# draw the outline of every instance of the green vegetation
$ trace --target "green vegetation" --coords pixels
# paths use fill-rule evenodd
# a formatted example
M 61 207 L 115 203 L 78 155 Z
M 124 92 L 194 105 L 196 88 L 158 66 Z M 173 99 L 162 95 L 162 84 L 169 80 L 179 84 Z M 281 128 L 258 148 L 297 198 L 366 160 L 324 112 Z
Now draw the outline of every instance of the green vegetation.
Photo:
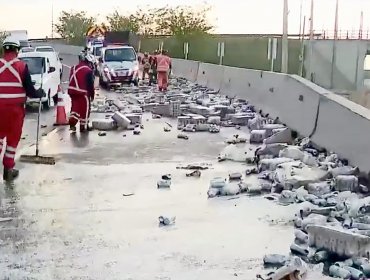
M 174 7 L 166 6 L 162 8 L 140 8 L 132 14 L 122 14 L 117 10 L 106 17 L 107 26 L 110 31 L 129 30 L 138 33 L 141 37 L 141 51 L 153 52 L 163 43 L 163 48 L 168 50 L 171 56 L 175 58 L 184 58 L 184 43 L 188 41 L 189 47 L 188 59 L 218 64 L 220 59 L 217 55 L 218 43 L 225 42 L 225 55 L 223 59 L 224 65 L 269 71 L 272 63 L 267 59 L 268 37 L 253 37 L 244 35 L 214 35 L 210 34 L 214 27 L 208 22 L 208 15 L 211 9 L 210 5 L 199 9 L 188 6 L 180 6 Z M 67 12 L 63 11 L 55 28 L 57 32 L 71 44 L 84 45 L 86 31 L 97 23 L 95 17 L 88 17 L 85 12 Z M 289 73 L 298 74 L 299 65 L 300 40 L 289 40 Z M 281 42 L 279 38 L 277 57 L 274 70 L 279 72 L 281 65 Z

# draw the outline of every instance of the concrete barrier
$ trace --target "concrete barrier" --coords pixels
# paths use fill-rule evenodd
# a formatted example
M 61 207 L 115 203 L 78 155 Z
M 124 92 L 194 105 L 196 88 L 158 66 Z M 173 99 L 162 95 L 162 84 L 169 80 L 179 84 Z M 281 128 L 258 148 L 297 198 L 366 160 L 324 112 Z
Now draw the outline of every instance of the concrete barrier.
M 247 99 L 259 109 L 273 117 L 279 117 L 281 121 L 303 136 L 311 136 L 315 143 L 337 153 L 342 157 L 348 159 L 351 164 L 359 166 L 361 170 L 366 172 L 370 171 L 370 125 L 370 112 L 366 109 L 298 76 L 254 70 L 200 63 L 197 78 L 198 83 L 215 89 L 219 88 L 221 93 L 231 96 L 236 96 Z M 177 63 L 181 64 L 178 59 Z
M 200 63 L 196 61 L 177 59 L 172 59 L 172 64 L 173 74 L 180 77 L 183 77 L 193 82 L 195 82 L 197 79 L 198 72 L 199 66 Z
M 326 97 L 321 99 L 319 109 L 319 113 L 316 130 L 312 138 L 314 142 L 318 143 L 329 150 L 334 151 L 342 157 L 347 158 L 351 164 L 361 167 L 360 169 L 367 172 L 370 171 L 370 111 L 367 109 L 340 96 L 338 96 L 332 93 L 328 93 Z
M 337 153 L 342 157 L 348 159 L 351 164 L 358 166 L 361 170 L 366 172 L 370 171 L 370 123 L 370 111 L 365 108 L 322 88 L 299 76 L 223 66 L 178 59 L 173 59 L 173 73 L 193 81 L 212 88 L 230 96 L 236 96 L 247 99 L 258 108 L 274 117 L 279 117 L 283 123 L 304 136 L 311 136 L 315 143 Z M 54 46 L 62 54 L 78 55 L 82 47 L 59 45 Z
M 200 63 L 199 66 L 197 78 L 197 83 L 201 85 L 206 86 L 214 90 L 220 90 L 221 88 L 222 83 L 224 74 L 224 69 L 225 67 L 218 65 L 206 63 Z
M 305 84 L 297 77 L 276 73 L 230 67 L 225 67 L 224 74 L 224 78 L 221 88 L 221 92 L 227 95 L 231 96 L 235 95 L 248 100 L 257 108 L 268 114 L 272 117 L 279 117 L 282 122 L 287 124 L 292 129 L 297 131 L 303 135 L 310 135 L 313 131 L 318 108 L 319 97 L 310 87 Z

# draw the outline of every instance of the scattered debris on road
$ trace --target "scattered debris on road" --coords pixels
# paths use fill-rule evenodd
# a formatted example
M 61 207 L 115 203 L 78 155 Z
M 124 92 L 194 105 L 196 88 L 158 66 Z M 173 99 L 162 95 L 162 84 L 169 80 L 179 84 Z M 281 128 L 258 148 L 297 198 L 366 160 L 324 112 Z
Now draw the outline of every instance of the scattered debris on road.
M 176 217 L 171 217 L 159 216 L 159 226 L 167 226 L 174 225 L 176 221 Z
M 196 170 L 190 173 L 187 173 L 186 176 L 189 177 L 201 177 L 201 172 L 198 170 Z
M 123 194 L 124 198 L 125 197 L 133 196 L 135 194 L 133 193 L 129 193 L 127 194 Z

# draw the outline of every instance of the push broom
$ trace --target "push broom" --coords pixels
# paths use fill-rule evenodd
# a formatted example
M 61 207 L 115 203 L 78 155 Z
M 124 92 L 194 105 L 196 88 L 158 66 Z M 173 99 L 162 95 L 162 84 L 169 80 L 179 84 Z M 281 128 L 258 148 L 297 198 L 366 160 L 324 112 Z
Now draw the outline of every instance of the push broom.
M 39 153 L 39 141 L 40 123 L 40 119 L 42 104 L 42 98 L 40 98 L 39 102 L 38 113 L 37 124 L 36 145 L 36 151 L 35 155 L 21 155 L 20 157 L 20 161 L 22 162 L 38 164 L 55 165 L 55 158 L 53 157 L 40 156 Z M 42 59 L 42 69 L 41 76 L 40 89 L 44 88 L 43 87 L 43 83 L 44 63 L 44 59 Z

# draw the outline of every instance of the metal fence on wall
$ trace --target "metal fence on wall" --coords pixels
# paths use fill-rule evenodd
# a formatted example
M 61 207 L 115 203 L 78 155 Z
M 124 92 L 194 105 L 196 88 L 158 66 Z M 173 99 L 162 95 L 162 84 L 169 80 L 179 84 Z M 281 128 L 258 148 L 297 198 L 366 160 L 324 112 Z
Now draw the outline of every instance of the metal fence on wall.
M 321 34 L 316 36 L 317 39 L 329 39 L 350 40 L 370 40 L 370 29 L 366 29 L 368 30 L 339 30 L 336 32 L 333 30 L 328 30 L 316 31 L 313 33 L 317 34 Z

